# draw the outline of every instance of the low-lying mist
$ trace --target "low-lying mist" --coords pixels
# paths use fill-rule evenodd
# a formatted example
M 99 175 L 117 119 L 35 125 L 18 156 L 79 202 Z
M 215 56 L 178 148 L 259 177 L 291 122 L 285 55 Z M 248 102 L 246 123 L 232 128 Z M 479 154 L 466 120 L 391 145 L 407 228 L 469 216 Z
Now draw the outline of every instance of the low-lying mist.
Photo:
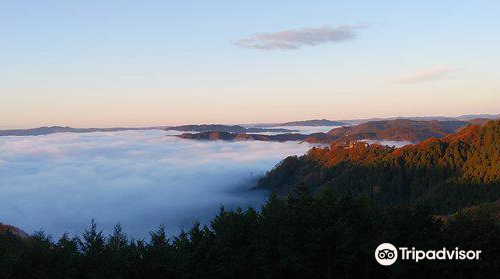
M 402 141 L 384 140 L 372 140 L 367 139 L 363 140 L 360 140 L 369 144 L 378 144 L 392 147 L 399 148 L 408 145 L 413 144 L 415 144 L 409 141 Z
M 340 127 L 341 126 L 275 126 L 274 129 L 287 129 L 293 131 L 289 133 L 293 133 L 310 134 L 317 133 L 326 133 L 333 129 Z M 258 134 L 274 135 L 279 134 L 283 134 L 283 132 L 263 132 Z
M 168 136 L 162 131 L 130 131 L 126 132 L 73 134 L 65 133 L 31 137 L 0 137 L 0 222 L 15 225 L 30 233 L 42 229 L 56 237 L 65 232 L 72 234 L 80 233 L 89 225 L 92 218 L 108 233 L 118 221 L 132 237 L 145 237 L 162 223 L 171 234 L 190 227 L 194 221 L 205 222 L 217 213 L 221 204 L 228 208 L 252 206 L 259 207 L 265 200 L 267 193 L 260 191 L 248 191 L 257 179 L 286 156 L 304 153 L 311 145 L 294 142 L 281 143 L 257 141 L 253 142 L 193 141 Z

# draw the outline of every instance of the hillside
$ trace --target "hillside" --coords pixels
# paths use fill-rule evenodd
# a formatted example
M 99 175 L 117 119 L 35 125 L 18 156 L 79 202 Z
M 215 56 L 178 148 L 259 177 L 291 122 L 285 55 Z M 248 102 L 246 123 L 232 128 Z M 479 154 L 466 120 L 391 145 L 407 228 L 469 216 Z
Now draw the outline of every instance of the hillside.
M 250 128 L 246 129 L 240 126 L 230 126 L 214 127 L 214 125 L 203 125 L 194 127 L 184 126 L 185 130 L 200 130 L 203 132 L 197 133 L 187 133 L 180 135 L 180 138 L 202 140 L 248 140 L 271 141 L 300 141 L 312 143 L 319 143 L 328 144 L 336 142 L 343 142 L 359 140 L 385 140 L 398 141 L 419 142 L 431 138 L 440 138 L 453 133 L 470 124 L 482 124 L 487 120 L 479 119 L 468 121 L 423 121 L 407 120 L 397 119 L 399 120 L 377 121 L 369 122 L 353 126 L 339 127 L 331 130 L 327 133 L 316 133 L 307 135 L 296 133 L 288 133 L 276 135 L 268 135 L 250 134 L 251 129 L 259 129 L 257 128 Z
M 500 200 L 495 200 L 497 201 L 484 203 L 481 204 L 463 208 L 451 214 L 447 215 L 440 215 L 436 216 L 437 219 L 445 223 L 450 223 L 463 216 L 479 216 L 483 215 L 494 219 L 496 222 L 500 222 Z
M 419 142 L 431 138 L 439 138 L 456 132 L 461 128 L 469 124 L 467 121 L 421 121 L 402 119 L 395 119 L 397 120 L 374 121 L 364 123 L 354 126 L 336 128 L 328 132 L 331 141 L 346 140 L 359 140 L 363 139 L 384 140 Z
M 470 126 L 455 134 L 438 139 L 433 138 L 416 145 L 411 145 L 396 149 L 383 146 L 352 142 L 345 144 L 335 144 L 325 148 L 312 148 L 307 154 L 300 157 L 288 157 L 261 179 L 258 186 L 271 189 L 282 195 L 288 194 L 299 185 L 308 185 L 315 193 L 329 188 L 339 195 L 367 195 L 385 204 L 425 202 L 444 212 L 479 203 L 493 201 L 500 198 L 500 139 L 500 121 L 491 121 L 481 126 Z
M 489 214 L 469 213 L 455 214 L 444 222 L 425 206 L 382 206 L 365 199 L 339 199 L 328 193 L 312 197 L 305 187 L 301 187 L 285 200 L 271 196 L 259 210 L 251 208 L 230 210 L 222 209 L 205 227 L 197 223 L 182 229 L 180 233 L 170 236 L 164 226 L 160 226 L 145 239 L 132 239 L 118 224 L 110 235 L 106 234 L 92 221 L 88 229 L 73 236 L 65 234 L 58 240 L 40 232 L 28 238 L 0 234 L 0 278 L 133 278 L 137 279 L 162 278 L 182 279 L 189 278 L 220 279 L 301 278 L 416 278 L 496 278 L 499 272 L 500 222 Z M 446 247 L 451 250 L 455 248 L 481 250 L 481 261 L 469 260 L 421 261 L 401 260 L 391 267 L 381 267 L 372 256 L 377 246 L 389 240 L 400 247 L 415 247 L 419 249 L 440 250 Z
M 5 233 L 10 232 L 17 236 L 22 237 L 28 237 L 29 235 L 25 232 L 18 228 L 17 227 L 1 223 L 0 224 L 0 235 L 7 234 Z

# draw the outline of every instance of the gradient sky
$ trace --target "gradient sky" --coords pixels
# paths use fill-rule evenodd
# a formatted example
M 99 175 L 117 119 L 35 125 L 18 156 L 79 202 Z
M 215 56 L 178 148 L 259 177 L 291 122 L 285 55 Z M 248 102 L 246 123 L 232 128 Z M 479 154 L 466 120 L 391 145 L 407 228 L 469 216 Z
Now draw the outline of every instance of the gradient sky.
M 133 1 L 114 0 L 76 1 L 10 1 L 0 0 L 0 127 L 29 127 L 45 125 L 98 126 L 140 126 L 194 123 L 244 123 L 273 122 L 314 118 L 338 119 L 394 116 L 453 115 L 500 112 L 500 1 L 290 1 Z

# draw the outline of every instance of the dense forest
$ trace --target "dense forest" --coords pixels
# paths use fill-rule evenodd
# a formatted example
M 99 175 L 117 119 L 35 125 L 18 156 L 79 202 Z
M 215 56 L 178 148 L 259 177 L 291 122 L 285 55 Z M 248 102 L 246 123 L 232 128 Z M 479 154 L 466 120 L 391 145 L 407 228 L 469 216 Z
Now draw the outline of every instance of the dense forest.
M 401 203 L 412 204 L 424 200 L 438 212 L 449 213 L 463 207 L 485 202 L 489 202 L 500 199 L 500 121 L 490 121 L 481 126 L 471 125 L 452 135 L 439 139 L 430 139 L 419 144 L 406 146 L 398 149 L 377 145 L 371 145 L 361 142 L 348 142 L 344 144 L 336 144 L 323 148 L 312 148 L 306 155 L 289 157 L 284 160 L 259 181 L 259 186 L 268 188 L 283 196 L 288 194 L 299 185 L 308 185 L 315 194 L 329 188 L 338 196 L 352 196 L 365 195 L 387 205 Z
M 169 239 L 162 226 L 146 240 L 129 240 L 118 225 L 112 235 L 104 236 L 94 222 L 81 236 L 71 237 L 67 235 L 55 241 L 41 231 L 26 239 L 9 233 L 0 236 L 0 278 L 219 278 L 428 278 L 492 278 L 500 272 L 500 226 L 497 218 L 485 207 L 461 211 L 445 218 L 432 215 L 432 209 L 422 204 L 413 206 L 384 206 L 365 198 L 338 198 L 329 191 L 324 191 L 321 195 L 311 196 L 307 187 L 299 187 L 286 199 L 279 199 L 273 194 L 259 212 L 253 209 L 231 211 L 221 210 L 208 226 L 194 225 L 191 229 Z M 399 260 L 389 268 L 379 265 L 374 258 L 375 248 L 381 243 L 389 241 L 398 247 L 415 247 L 426 250 L 431 249 L 453 248 L 482 250 L 481 260 L 422 261 L 418 262 Z

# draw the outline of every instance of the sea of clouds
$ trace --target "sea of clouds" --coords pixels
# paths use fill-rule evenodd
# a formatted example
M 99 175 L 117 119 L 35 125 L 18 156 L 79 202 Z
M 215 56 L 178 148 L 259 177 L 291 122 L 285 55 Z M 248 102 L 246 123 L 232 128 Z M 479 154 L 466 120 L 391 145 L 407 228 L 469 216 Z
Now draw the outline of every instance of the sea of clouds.
M 289 133 L 292 133 L 308 134 L 319 133 L 326 133 L 333 129 L 337 128 L 342 126 L 276 126 L 271 128 L 276 129 L 286 129 L 294 131 Z M 258 134 L 272 135 L 281 134 L 285 132 L 262 132 Z
M 186 140 L 166 135 L 165 131 L 128 131 L 107 133 L 65 133 L 28 137 L 0 137 L 0 222 L 15 225 L 30 233 L 42 229 L 56 237 L 63 233 L 78 234 L 87 228 L 93 218 L 105 232 L 109 232 L 118 221 L 132 237 L 147 237 L 148 233 L 163 223 L 172 235 L 182 229 L 188 229 L 194 221 L 206 222 L 217 213 L 221 204 L 228 208 L 253 206 L 260 207 L 267 197 L 267 192 L 249 190 L 260 176 L 288 155 L 302 154 L 312 146 L 308 144 L 293 142 L 282 143 L 253 141 L 248 142 L 198 141 Z

